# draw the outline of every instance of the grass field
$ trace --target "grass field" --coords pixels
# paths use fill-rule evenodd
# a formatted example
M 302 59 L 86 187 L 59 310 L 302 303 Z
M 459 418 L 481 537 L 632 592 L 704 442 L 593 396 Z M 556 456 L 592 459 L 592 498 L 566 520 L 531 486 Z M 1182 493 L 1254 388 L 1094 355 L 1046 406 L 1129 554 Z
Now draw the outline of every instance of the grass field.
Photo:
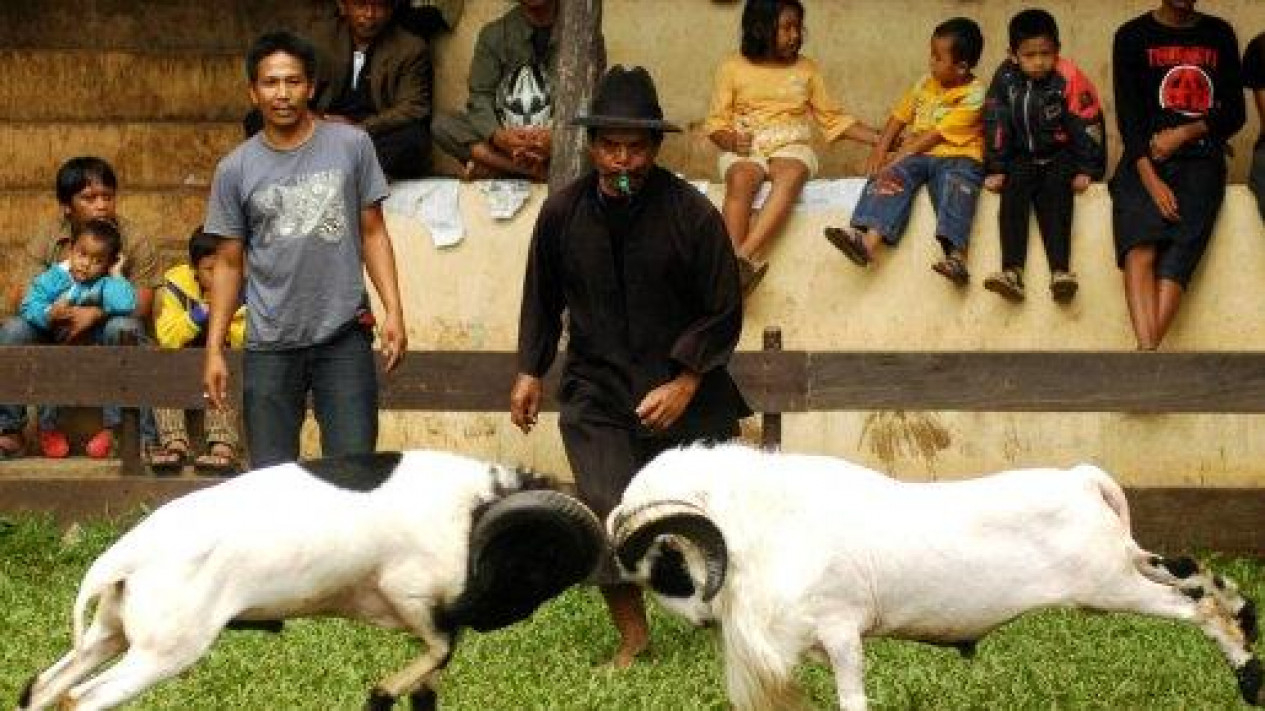
M 984 640 L 974 660 L 964 660 L 953 651 L 904 642 L 875 641 L 866 645 L 867 690 L 873 709 L 1133 709 L 1212 710 L 1247 708 L 1239 700 L 1232 673 L 1208 639 L 1191 627 L 1147 618 L 1052 611 L 1027 616 Z M 653 615 L 654 653 L 634 670 L 616 674 L 597 665 L 615 644 L 596 592 L 577 588 L 544 608 L 530 621 L 499 633 L 464 635 L 442 685 L 441 706 L 445 709 L 491 710 L 510 709 L 725 710 L 716 642 L 710 633 L 694 630 L 661 614 Z M 406 636 L 339 620 L 291 622 L 281 636 L 242 631 L 225 633 L 209 655 L 182 676 L 153 688 L 129 709 L 359 709 L 373 681 L 407 661 L 416 649 Z M 120 529 L 103 524 L 64 533 L 46 520 L 16 519 L 0 523 L 0 708 L 11 708 L 25 679 L 63 654 L 69 642 L 69 611 L 79 578 Z M 1255 561 L 1211 557 L 1207 562 L 1239 581 L 1250 596 L 1265 598 L 1265 565 Z M 834 708 L 833 681 L 826 667 L 806 663 L 799 673 L 813 705 Z

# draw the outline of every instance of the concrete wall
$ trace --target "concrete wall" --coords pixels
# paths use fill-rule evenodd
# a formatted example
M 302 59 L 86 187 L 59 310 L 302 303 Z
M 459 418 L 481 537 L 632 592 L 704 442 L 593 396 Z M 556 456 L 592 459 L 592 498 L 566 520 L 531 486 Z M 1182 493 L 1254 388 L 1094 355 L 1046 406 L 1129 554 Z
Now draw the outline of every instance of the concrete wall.
M 1048 271 L 1034 231 L 1027 303 L 1015 306 L 980 288 L 982 277 L 998 266 L 997 199 L 989 194 L 982 200 L 970 257 L 973 284 L 960 292 L 928 268 L 936 255 L 929 202 L 920 201 L 905 240 L 879 267 L 866 271 L 855 267 L 819 237 L 822 226 L 845 220 L 843 212 L 797 213 L 771 253 L 772 269 L 748 305 L 741 350 L 758 350 L 765 326 L 782 326 L 787 350 L 1130 350 L 1133 344 L 1108 228 L 1110 206 L 1105 190 L 1096 185 L 1078 204 L 1072 266 L 1082 277 L 1082 290 L 1071 305 L 1057 306 L 1048 296 Z M 1127 482 L 1140 485 L 1265 485 L 1265 422 L 1260 416 L 1196 415 L 862 412 L 786 415 L 783 445 L 789 450 L 840 454 L 913 479 L 951 478 L 1013 466 L 1071 464 L 1088 460 L 1107 466 Z M 468 235 L 458 246 L 436 250 L 424 226 L 410 218 L 388 214 L 400 266 L 412 349 L 514 350 L 524 256 L 542 194 L 539 190 L 520 214 L 504 224 L 491 221 L 477 187 L 464 185 L 460 198 Z M 1173 350 L 1258 350 L 1265 347 L 1265 232 L 1249 192 L 1238 186 L 1230 190 L 1213 242 L 1165 348 Z M 428 446 L 451 448 L 559 472 L 568 470 L 551 416 L 528 438 L 513 428 L 504 412 L 480 414 L 384 414 L 383 447 Z M 752 418 L 743 432 L 755 440 L 759 423 Z M 709 196 L 718 204 L 723 188 L 712 184 Z
M 1156 0 L 1045 0 L 1039 3 L 1021 0 L 806 0 L 806 40 L 803 52 L 821 63 L 829 84 L 850 111 L 871 125 L 881 125 L 898 96 L 926 69 L 928 36 L 938 22 L 960 14 L 980 21 L 987 42 L 979 73 L 987 81 L 1005 54 L 1007 22 L 1016 11 L 1036 5 L 1049 9 L 1060 22 L 1064 53 L 1078 62 L 1098 86 L 1108 109 L 1113 163 L 1120 147 L 1115 131 L 1110 73 L 1112 36 L 1121 23 L 1159 4 Z M 643 64 L 654 74 L 667 115 L 692 129 L 687 135 L 668 139 L 663 161 L 695 177 L 715 176 L 715 151 L 698 129 L 706 113 L 715 68 L 724 57 L 737 51 L 742 3 L 701 0 L 605 0 L 604 25 L 610 63 Z M 456 31 L 436 44 L 439 106 L 458 106 L 465 100 L 465 76 L 477 29 L 512 5 L 506 0 L 467 0 L 465 13 Z M 1260 0 L 1205 0 L 1199 8 L 1227 19 L 1236 27 L 1242 45 L 1265 28 L 1265 3 Z M 823 157 L 823 175 L 855 175 L 864 154 L 853 145 L 835 145 Z M 1236 141 L 1231 180 L 1243 182 L 1257 125 L 1255 116 Z

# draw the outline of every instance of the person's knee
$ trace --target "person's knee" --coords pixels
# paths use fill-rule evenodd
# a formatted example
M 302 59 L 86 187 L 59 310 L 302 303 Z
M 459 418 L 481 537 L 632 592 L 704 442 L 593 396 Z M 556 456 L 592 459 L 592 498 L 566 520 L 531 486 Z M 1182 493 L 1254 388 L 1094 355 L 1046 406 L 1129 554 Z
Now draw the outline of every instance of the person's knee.
M 769 176 L 775 188 L 779 186 L 787 186 L 797 189 L 802 188 L 810 176 L 809 167 L 799 160 L 793 159 L 774 159 L 770 164 Z
M 18 316 L 13 316 L 6 319 L 0 329 L 0 345 L 25 345 L 34 343 L 39 340 L 35 328 L 24 319 Z
M 758 191 L 765 177 L 764 171 L 755 163 L 745 162 L 737 162 L 728 169 L 725 176 L 727 194 L 737 197 L 753 197 Z
M 134 345 L 142 343 L 146 340 L 145 329 L 140 320 L 131 316 L 115 316 L 107 319 L 102 330 L 102 342 L 107 345 Z

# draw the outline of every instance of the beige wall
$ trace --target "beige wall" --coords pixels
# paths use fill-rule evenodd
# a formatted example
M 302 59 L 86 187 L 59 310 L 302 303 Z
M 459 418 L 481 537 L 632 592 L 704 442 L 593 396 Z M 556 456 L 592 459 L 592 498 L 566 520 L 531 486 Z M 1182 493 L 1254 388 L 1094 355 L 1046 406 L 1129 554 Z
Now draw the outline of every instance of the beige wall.
M 881 125 L 898 95 L 926 69 L 927 40 L 934 25 L 946 18 L 963 14 L 979 21 L 987 43 L 978 73 L 987 81 L 1005 53 L 1007 20 L 1017 11 L 1037 4 L 1053 12 L 1060 23 L 1064 53 L 1078 62 L 1099 88 L 1108 109 L 1113 163 L 1120 147 L 1115 131 L 1110 74 L 1111 44 L 1115 29 L 1123 22 L 1159 4 L 1155 0 L 957 0 L 805 0 L 807 34 L 804 53 L 820 62 L 830 85 L 848 109 L 867 123 Z M 664 162 L 695 177 L 713 177 L 715 152 L 697 129 L 706 113 L 714 69 L 725 55 L 736 52 L 742 3 L 701 0 L 605 0 L 604 29 L 611 63 L 644 64 L 656 78 L 667 115 L 692 129 L 688 136 L 669 138 Z M 466 11 L 455 33 L 437 42 L 438 105 L 442 108 L 459 107 L 465 98 L 465 77 L 478 28 L 510 7 L 508 0 L 466 0 Z M 1242 45 L 1265 28 L 1265 3 L 1261 0 L 1203 0 L 1200 9 L 1225 18 L 1236 27 Z M 862 154 L 854 145 L 830 146 L 823 160 L 824 175 L 854 174 Z M 1258 121 L 1254 115 L 1234 144 L 1237 154 L 1232 164 L 1231 181 L 1243 182 Z
M 1049 300 L 1047 269 L 1035 235 L 1028 267 L 1030 297 L 1024 305 L 1012 305 L 978 286 L 984 274 L 997 267 L 996 196 L 986 195 L 981 202 L 970 258 L 973 285 L 960 292 L 928 269 L 936 254 L 929 203 L 921 199 L 904 242 L 877 268 L 864 272 L 845 260 L 820 237 L 820 227 L 846 219 L 842 212 L 797 213 L 772 251 L 770 274 L 750 302 L 740 349 L 757 350 L 765 326 L 781 325 L 788 350 L 1130 350 L 1133 344 L 1111 245 L 1108 198 L 1097 185 L 1078 204 L 1072 266 L 1082 276 L 1082 292 L 1065 308 Z M 950 478 L 1014 466 L 1098 462 L 1133 484 L 1265 485 L 1265 419 L 1258 416 L 1221 415 L 1051 414 L 858 412 L 787 415 L 784 442 L 788 450 L 839 454 L 912 478 Z M 491 222 L 477 187 L 463 186 L 460 198 L 468 236 L 457 246 L 437 251 L 419 221 L 391 214 L 387 215 L 397 247 L 412 348 L 514 350 L 524 255 L 542 191 L 512 221 Z M 1165 348 L 1175 350 L 1263 350 L 1265 344 L 1265 232 L 1250 194 L 1240 186 L 1231 189 L 1212 244 Z M 562 473 L 568 472 L 551 416 L 528 438 L 510 426 L 506 413 L 384 415 L 382 446 L 447 448 Z M 723 189 L 712 184 L 709 196 L 718 203 Z M 745 432 L 754 439 L 759 431 L 753 418 Z

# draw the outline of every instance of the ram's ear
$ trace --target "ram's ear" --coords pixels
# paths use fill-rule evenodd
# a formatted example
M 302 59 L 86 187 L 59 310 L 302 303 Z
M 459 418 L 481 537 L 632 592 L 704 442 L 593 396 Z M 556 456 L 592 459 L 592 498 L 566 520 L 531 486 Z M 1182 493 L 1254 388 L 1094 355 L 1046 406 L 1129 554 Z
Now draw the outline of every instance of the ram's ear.
M 727 547 L 722 533 L 701 508 L 692 504 L 678 501 L 664 501 L 651 503 L 622 513 L 613 523 L 612 535 L 616 558 L 624 570 L 634 572 L 661 535 L 681 540 L 676 549 L 678 555 L 682 555 L 691 548 L 696 549 L 703 562 L 702 567 L 706 572 L 701 595 L 703 601 L 708 602 L 720 591 L 726 575 L 728 562 Z M 665 549 L 656 545 L 658 557 L 662 557 Z M 683 561 L 680 566 L 688 570 L 689 566 Z

